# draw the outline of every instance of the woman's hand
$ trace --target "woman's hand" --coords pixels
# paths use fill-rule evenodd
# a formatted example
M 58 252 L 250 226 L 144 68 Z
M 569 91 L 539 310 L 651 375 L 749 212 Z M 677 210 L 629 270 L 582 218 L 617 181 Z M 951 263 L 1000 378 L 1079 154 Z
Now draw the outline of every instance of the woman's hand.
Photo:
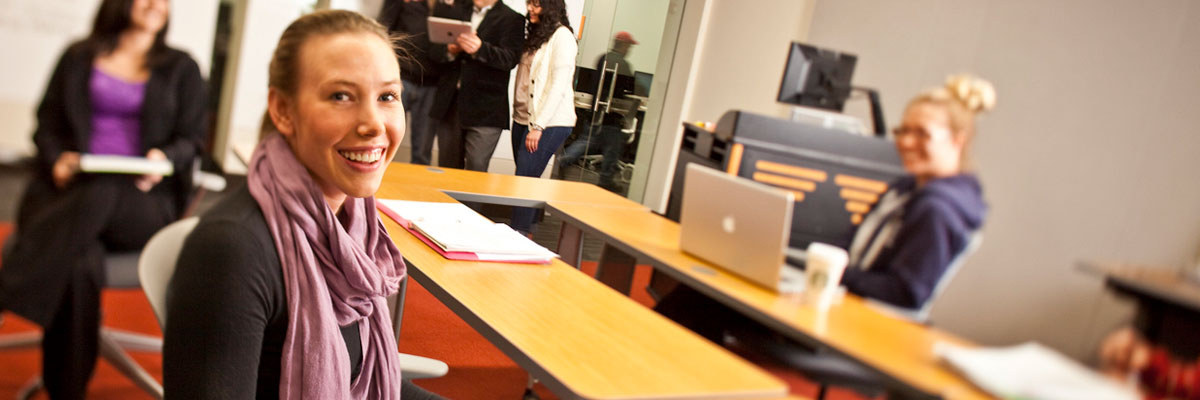
M 527 133 L 525 140 L 526 147 L 530 153 L 536 152 L 540 138 L 542 134 L 542 130 L 532 130 Z
M 468 32 L 459 35 L 456 39 L 456 43 L 462 50 L 468 54 L 473 55 L 481 48 L 482 42 L 475 32 Z
M 79 152 L 67 151 L 63 151 L 52 167 L 52 176 L 53 182 L 57 188 L 64 189 L 72 181 L 74 176 L 79 172 L 80 156 Z
M 162 175 L 147 174 L 139 177 L 135 180 L 135 186 L 140 190 L 144 192 L 148 192 L 162 180 Z M 145 157 L 149 160 L 167 160 L 167 157 L 164 152 L 156 148 L 152 148 L 147 152 Z
M 1132 373 L 1136 373 L 1145 368 L 1149 363 L 1151 347 L 1132 327 L 1124 327 L 1112 333 L 1101 342 L 1100 353 L 1101 368 L 1103 373 L 1117 380 L 1122 381 Z

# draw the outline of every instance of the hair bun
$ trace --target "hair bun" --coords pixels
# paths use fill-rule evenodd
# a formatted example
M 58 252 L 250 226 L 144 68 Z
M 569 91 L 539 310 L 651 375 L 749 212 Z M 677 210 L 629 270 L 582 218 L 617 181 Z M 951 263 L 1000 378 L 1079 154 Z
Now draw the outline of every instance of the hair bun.
M 969 110 L 975 113 L 979 113 L 991 110 L 995 106 L 996 100 L 996 95 L 994 87 L 990 82 L 974 76 L 966 74 L 951 75 L 946 79 L 945 87 L 952 96 Z

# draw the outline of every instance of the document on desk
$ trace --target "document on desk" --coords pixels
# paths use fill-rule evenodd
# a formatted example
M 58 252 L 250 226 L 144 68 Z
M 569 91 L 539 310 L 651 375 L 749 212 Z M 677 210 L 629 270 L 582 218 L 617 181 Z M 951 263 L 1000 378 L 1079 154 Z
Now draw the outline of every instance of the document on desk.
M 1001 398 L 1012 399 L 1063 400 L 1074 399 L 1115 400 L 1135 400 L 1140 398 L 1134 389 L 1109 380 L 1051 349 L 1036 343 L 1031 342 L 1010 347 L 998 348 L 966 348 L 941 344 L 935 347 L 935 352 L 979 387 Z
M 486 261 L 545 264 L 558 256 L 554 253 L 539 245 L 502 223 L 495 223 L 481 216 L 461 203 L 445 203 L 379 199 L 378 204 L 381 211 L 447 259 L 458 260 Z

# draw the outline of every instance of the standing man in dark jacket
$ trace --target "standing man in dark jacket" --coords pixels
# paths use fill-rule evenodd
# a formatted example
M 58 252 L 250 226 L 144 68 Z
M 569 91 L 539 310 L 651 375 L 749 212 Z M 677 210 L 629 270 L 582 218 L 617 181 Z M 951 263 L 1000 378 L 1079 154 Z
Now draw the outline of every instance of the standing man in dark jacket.
M 415 164 L 430 165 L 435 133 L 433 121 L 429 114 L 432 107 L 441 67 L 435 64 L 429 56 L 431 44 L 428 35 L 427 20 L 435 0 L 386 0 L 380 18 L 380 23 L 387 27 L 390 33 L 405 35 L 407 40 L 403 43 L 403 50 L 408 57 L 399 57 L 403 89 L 402 102 L 406 110 L 410 113 L 408 134 L 411 143 L 411 162 Z
M 475 32 L 460 35 L 454 44 L 431 46 L 430 57 L 443 66 L 431 115 L 438 120 L 439 166 L 461 168 L 478 171 L 486 171 L 502 130 L 510 123 L 507 82 L 511 71 L 518 63 L 524 40 L 524 18 L 499 0 L 455 0 L 452 5 L 446 0 L 438 0 L 434 12 L 435 16 L 471 22 Z

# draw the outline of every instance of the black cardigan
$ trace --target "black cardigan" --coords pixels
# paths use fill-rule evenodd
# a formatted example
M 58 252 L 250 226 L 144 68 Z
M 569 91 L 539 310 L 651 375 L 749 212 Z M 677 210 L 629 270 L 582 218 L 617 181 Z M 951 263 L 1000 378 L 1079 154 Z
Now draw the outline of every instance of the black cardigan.
M 193 160 L 200 148 L 206 125 L 205 110 L 206 100 L 205 85 L 196 62 L 184 52 L 174 49 L 166 49 L 166 54 L 152 67 L 141 111 L 141 155 L 153 148 L 161 149 L 173 164 L 175 173 L 161 182 L 151 193 L 163 196 L 172 196 L 179 212 L 185 207 L 191 185 L 191 171 Z M 50 170 L 63 151 L 89 153 L 92 109 L 89 87 L 95 55 L 85 43 L 77 42 L 67 49 L 58 62 L 37 112 L 37 127 L 33 136 L 37 151 L 37 166 L 42 179 L 50 179 Z
M 452 107 L 457 107 L 459 124 L 463 127 L 494 127 L 506 129 L 510 126 L 508 95 L 508 83 L 511 70 L 517 65 L 524 42 L 524 18 L 501 1 L 497 1 L 487 13 L 477 29 L 477 33 L 482 42 L 480 49 L 473 56 L 461 51 L 455 59 L 448 59 L 447 46 L 440 44 L 430 46 L 430 58 L 441 65 L 441 75 L 430 115 L 436 119 L 445 119 Z M 438 1 L 433 12 L 435 16 L 466 21 L 470 21 L 473 8 L 472 2 L 468 0 L 458 0 L 452 7 Z
M 244 185 L 236 189 L 205 215 L 185 241 L 167 291 L 167 308 L 168 322 L 164 333 L 163 356 L 163 382 L 166 393 L 180 394 L 191 399 L 279 398 L 282 352 L 289 321 L 286 290 L 281 264 L 272 236 L 260 207 Z M 352 381 L 359 375 L 362 361 L 362 346 L 358 324 L 351 323 L 340 328 L 350 359 Z

